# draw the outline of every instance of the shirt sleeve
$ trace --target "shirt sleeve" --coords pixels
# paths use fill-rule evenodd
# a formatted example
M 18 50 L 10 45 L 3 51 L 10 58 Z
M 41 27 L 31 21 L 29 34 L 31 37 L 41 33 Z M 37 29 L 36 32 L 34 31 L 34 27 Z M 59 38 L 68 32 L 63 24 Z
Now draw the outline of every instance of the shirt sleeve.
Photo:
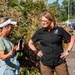
M 63 38 L 65 43 L 68 43 L 70 41 L 71 37 L 71 36 L 67 31 L 62 28 L 61 29 Z
M 5 50 L 5 47 L 3 42 L 1 38 L 0 39 L 0 50 Z
M 31 38 L 33 42 L 34 42 L 38 41 L 39 37 L 39 34 L 37 30 L 32 37 L 33 38 Z

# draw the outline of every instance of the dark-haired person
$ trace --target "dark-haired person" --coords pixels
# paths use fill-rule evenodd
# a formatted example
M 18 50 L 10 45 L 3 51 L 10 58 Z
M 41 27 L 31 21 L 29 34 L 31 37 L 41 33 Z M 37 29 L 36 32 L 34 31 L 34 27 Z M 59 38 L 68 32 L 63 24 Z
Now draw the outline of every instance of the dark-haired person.
M 15 46 L 11 43 L 13 42 L 10 42 L 8 38 L 7 37 L 7 36 L 10 32 L 12 28 L 12 25 L 14 25 L 18 22 L 15 22 L 8 18 L 0 18 L 0 75 L 20 75 L 18 74 L 19 68 L 19 62 L 17 60 L 17 56 L 16 58 L 15 52 L 19 50 L 19 44 Z
M 42 75 L 54 75 L 54 70 L 57 74 L 58 75 L 69 75 L 66 62 L 65 58 L 68 56 L 72 49 L 74 42 L 74 38 L 67 32 L 62 28 L 57 26 L 56 25 L 55 19 L 52 13 L 50 12 L 44 12 L 41 17 L 42 21 L 41 19 L 42 24 L 42 28 L 41 28 L 37 30 L 29 41 L 28 44 L 31 50 L 35 52 L 34 53 L 38 54 L 36 55 L 40 57 L 40 67 Z M 63 39 L 66 43 L 68 42 L 69 44 L 67 50 L 63 50 L 62 41 Z M 41 45 L 40 51 L 38 50 L 37 49 L 35 45 L 33 44 L 38 41 L 39 41 Z

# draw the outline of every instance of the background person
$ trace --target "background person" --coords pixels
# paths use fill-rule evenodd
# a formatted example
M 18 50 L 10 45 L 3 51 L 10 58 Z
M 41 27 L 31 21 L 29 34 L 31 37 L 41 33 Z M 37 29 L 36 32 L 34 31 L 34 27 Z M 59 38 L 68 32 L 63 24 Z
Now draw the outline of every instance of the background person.
M 28 44 L 32 51 L 34 51 L 34 53 L 36 53 L 40 58 L 40 67 L 42 75 L 54 75 L 54 70 L 57 74 L 58 75 L 69 75 L 68 72 L 66 61 L 65 59 L 69 54 L 72 49 L 74 42 L 74 38 L 67 32 L 62 28 L 57 26 L 56 27 L 56 23 L 54 17 L 51 12 L 45 12 L 43 13 L 41 19 L 42 17 L 41 23 L 42 21 L 42 28 L 41 28 L 37 30 L 29 41 Z M 66 43 L 69 42 L 69 46 L 68 46 L 67 50 L 63 50 L 62 41 L 63 39 Z M 35 42 L 39 41 L 41 45 L 40 51 L 38 51 L 34 44 Z

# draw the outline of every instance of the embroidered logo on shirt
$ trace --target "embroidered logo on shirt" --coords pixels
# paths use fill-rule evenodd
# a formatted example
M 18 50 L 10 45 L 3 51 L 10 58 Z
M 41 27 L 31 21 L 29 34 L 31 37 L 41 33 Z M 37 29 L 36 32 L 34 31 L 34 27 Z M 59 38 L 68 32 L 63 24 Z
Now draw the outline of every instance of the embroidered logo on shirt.
M 54 34 L 58 34 L 58 29 L 55 29 L 54 32 Z

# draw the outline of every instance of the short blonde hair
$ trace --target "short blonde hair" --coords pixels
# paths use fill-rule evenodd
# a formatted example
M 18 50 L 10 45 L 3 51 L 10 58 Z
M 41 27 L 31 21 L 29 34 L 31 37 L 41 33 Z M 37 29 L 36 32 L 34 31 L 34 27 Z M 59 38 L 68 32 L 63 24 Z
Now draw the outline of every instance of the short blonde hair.
M 56 27 L 56 22 L 54 17 L 52 13 L 47 11 L 46 11 L 41 15 L 43 16 L 47 18 L 47 19 L 52 21 L 51 25 L 50 25 L 52 29 Z

